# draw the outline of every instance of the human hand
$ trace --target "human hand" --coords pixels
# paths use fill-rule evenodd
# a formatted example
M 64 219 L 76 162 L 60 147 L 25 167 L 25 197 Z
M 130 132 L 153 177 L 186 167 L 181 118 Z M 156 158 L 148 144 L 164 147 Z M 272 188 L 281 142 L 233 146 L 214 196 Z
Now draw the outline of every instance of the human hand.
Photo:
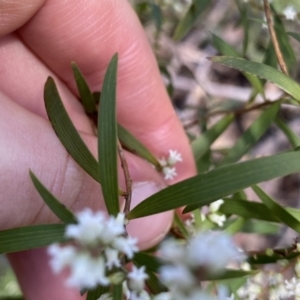
M 0 181 L 1 209 L 0 230 L 33 224 L 56 222 L 57 220 L 39 197 L 30 180 L 28 172 L 30 167 L 47 188 L 73 211 L 78 211 L 87 206 L 97 210 L 104 208 L 99 184 L 85 174 L 69 156 L 57 138 L 47 118 L 43 100 L 43 86 L 48 76 L 54 77 L 66 108 L 73 122 L 92 152 L 96 157 L 97 141 L 90 122 L 77 99 L 77 92 L 70 65 L 70 61 L 75 61 L 82 71 L 93 91 L 100 89 L 104 73 L 110 59 L 115 52 L 119 52 L 118 84 L 117 97 L 118 101 L 117 114 L 119 122 L 141 141 L 158 157 L 167 154 L 169 149 L 177 149 L 182 155 L 184 163 L 178 164 L 176 182 L 195 174 L 194 163 L 187 139 L 173 110 L 161 80 L 154 56 L 138 20 L 127 1 L 123 0 L 91 0 L 87 1 L 79 0 L 27 0 L 20 3 L 2 1 L 0 11 L 1 24 L 0 57 L 1 62 L 0 83 L 0 125 L 1 156 Z M 78 292 L 64 287 L 62 277 L 54 277 L 48 267 L 46 251 L 39 249 L 9 255 L 10 259 L 21 285 L 26 299 L 81 299 Z M 168 229 L 172 216 L 171 212 L 132 221 L 129 227 L 129 234 L 139 238 L 139 245 L 142 249 L 152 246 L 162 238 Z M 134 192 L 141 195 L 132 199 L 134 205 L 144 197 L 159 190 L 164 184 L 159 174 L 143 160 L 126 153 L 131 177 L 134 182 L 152 181 Z

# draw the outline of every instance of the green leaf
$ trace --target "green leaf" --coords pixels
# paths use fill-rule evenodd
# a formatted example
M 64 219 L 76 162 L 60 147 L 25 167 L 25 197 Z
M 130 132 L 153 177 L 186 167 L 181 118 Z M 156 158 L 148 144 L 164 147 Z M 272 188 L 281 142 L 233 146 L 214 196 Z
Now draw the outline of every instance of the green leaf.
M 77 223 L 77 219 L 76 218 L 71 211 L 70 211 L 53 195 L 51 193 L 38 179 L 32 171 L 30 171 L 30 176 L 33 183 L 36 189 L 44 201 L 47 205 L 58 218 L 62 221 L 67 224 L 72 223 Z
M 155 295 L 156 295 L 163 292 L 167 292 L 168 289 L 166 287 L 159 279 L 154 272 L 147 271 L 147 273 L 149 277 L 146 281 L 146 285 L 149 289 L 152 294 Z
M 88 291 L 88 292 L 86 300 L 97 300 L 104 294 L 109 292 L 109 287 L 100 286 L 99 285 L 96 289 Z
M 300 233 L 300 222 L 290 214 L 287 210 L 277 203 L 261 189 L 257 186 L 253 185 L 252 188 L 257 195 L 264 204 L 268 207 L 271 212 L 272 213 L 276 216 L 285 224 L 296 231 L 296 232 Z
M 122 284 L 117 284 L 119 285 L 113 285 L 113 290 L 112 292 L 113 300 L 122 300 L 123 298 L 123 293 Z
M 277 261 L 285 259 L 290 260 L 294 259 L 300 255 L 298 251 L 294 252 L 293 253 L 294 249 L 273 249 L 270 254 L 264 253 L 255 253 L 249 257 L 247 261 L 251 264 L 257 265 L 259 264 L 263 264 L 276 263 Z
M 292 79 L 281 72 L 269 66 L 259 63 L 239 58 L 231 57 L 221 56 L 219 57 L 215 57 L 209 58 L 214 62 L 220 63 L 224 65 L 232 68 L 237 69 L 243 72 L 247 72 L 254 75 L 267 80 L 273 83 L 290 95 L 299 101 L 300 99 L 300 85 Z
M 206 9 L 211 2 L 210 0 L 193 0 L 193 1 L 185 16 L 181 19 L 176 28 L 174 34 L 173 38 L 176 40 L 180 40 L 181 39 L 188 33 L 195 23 L 199 17 Z
M 293 32 L 287 32 L 288 35 L 292 37 L 299 42 L 300 42 L 300 34 Z
M 199 207 L 209 204 L 214 201 L 229 195 L 260 182 L 298 172 L 300 171 L 300 151 L 292 151 L 272 156 L 260 158 L 232 165 L 228 165 L 194 177 L 175 184 L 151 196 L 139 204 L 129 213 L 128 218 L 132 219 L 159 213 L 187 205 L 185 212 L 191 211 Z
M 148 253 L 143 252 L 139 252 L 135 254 L 134 258 L 134 262 L 140 266 L 145 266 L 147 270 L 147 271 L 151 271 L 155 273 L 157 273 L 162 264 L 161 263 L 155 256 L 147 254 Z
M 211 281 L 224 280 L 234 278 L 239 278 L 245 276 L 251 276 L 255 275 L 258 271 L 249 271 L 235 270 L 231 270 L 227 269 L 224 273 L 212 275 L 207 274 L 203 275 L 206 276 L 201 280 L 206 281 Z
M 279 234 L 281 222 L 276 224 L 277 223 L 265 222 L 267 221 L 253 220 L 247 220 L 241 229 L 240 232 L 247 233 L 254 233 L 262 235 L 275 235 Z
M 117 132 L 116 109 L 116 94 L 117 72 L 118 55 L 116 53 L 111 60 L 107 69 L 104 79 L 101 94 L 98 117 L 98 146 L 99 166 L 100 178 L 102 187 L 102 191 L 108 213 L 112 215 L 117 215 L 119 211 L 118 174 L 117 157 Z
M 36 225 L 17 228 L 0 231 L 0 253 L 9 253 L 27 250 L 47 246 L 56 242 L 60 243 L 65 241 L 64 235 L 65 229 L 65 224 L 48 224 L 46 225 Z
M 49 77 L 46 82 L 44 92 L 44 97 L 46 110 L 50 121 L 56 134 L 63 145 L 71 156 L 80 166 L 84 170 L 93 178 L 97 181 L 100 182 L 99 176 L 98 163 L 81 138 L 78 132 L 74 126 L 70 118 L 67 113 L 61 100 L 56 86 L 53 78 Z
M 155 166 L 159 169 L 161 168 L 160 164 L 154 155 L 137 139 L 128 131 L 125 128 L 118 124 L 117 130 L 119 139 L 122 144 L 122 146 L 131 152 L 134 153 L 143 158 Z
M 92 114 L 98 111 L 97 110 L 97 109 L 93 94 L 92 93 L 86 81 L 79 68 L 74 61 L 71 63 L 72 67 L 73 73 L 77 86 L 80 96 L 83 106 L 85 110 L 88 114 Z
M 214 125 L 191 143 L 192 148 L 195 160 L 197 160 L 201 158 L 210 148 L 210 147 L 215 140 L 223 133 L 232 122 L 234 118 L 233 114 L 229 114 L 223 118 Z
M 235 48 L 228 44 L 222 39 L 216 35 L 214 33 L 212 36 L 212 43 L 221 54 L 222 55 L 234 57 L 241 57 L 241 56 L 235 49 Z M 247 79 L 255 90 L 259 93 L 263 95 L 264 95 L 264 90 L 261 82 L 260 79 L 250 74 L 244 73 L 243 74 Z
M 242 218 L 237 218 L 235 221 L 226 228 L 225 227 L 224 232 L 230 234 L 228 235 L 232 235 L 240 231 L 241 231 L 242 228 L 245 223 L 245 220 Z
M 233 163 L 239 160 L 243 155 L 247 153 L 252 146 L 254 146 L 270 126 L 272 122 L 276 116 L 280 106 L 279 101 L 273 104 L 255 120 L 252 124 L 245 132 L 235 144 L 227 153 L 223 160 L 221 161 L 220 165 L 223 165 Z
M 296 133 L 285 123 L 279 118 L 276 118 L 275 121 L 275 123 L 278 127 L 285 135 L 293 147 L 295 148 L 300 146 L 300 139 Z
M 178 213 L 175 213 L 173 223 L 179 230 L 181 234 L 182 234 L 184 238 L 188 239 L 190 236 L 188 231 L 184 223 L 183 224 L 183 220 L 179 217 Z

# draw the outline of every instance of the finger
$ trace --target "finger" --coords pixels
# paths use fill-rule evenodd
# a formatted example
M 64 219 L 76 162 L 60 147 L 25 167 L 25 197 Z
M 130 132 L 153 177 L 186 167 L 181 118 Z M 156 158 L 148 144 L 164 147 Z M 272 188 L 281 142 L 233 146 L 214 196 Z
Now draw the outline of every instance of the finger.
M 27 22 L 38 10 L 46 0 L 26 0 L 16 1 L 6 0 L 2 0 L 0 3 L 0 37 L 1 37 L 12 32 Z
M 178 165 L 179 180 L 195 174 L 194 162 L 187 139 L 173 110 L 160 77 L 156 62 L 147 40 L 136 16 L 127 1 L 119 1 L 104 0 L 100 2 L 96 0 L 91 0 L 88 4 L 82 0 L 69 0 L 62 2 L 58 0 L 47 1 L 33 19 L 19 30 L 19 34 L 28 46 L 39 57 L 75 92 L 75 87 L 70 68 L 70 62 L 75 61 L 82 70 L 93 90 L 99 90 L 105 69 L 110 59 L 115 52 L 119 52 L 118 99 L 118 118 L 121 123 L 150 148 L 158 157 L 166 154 L 169 149 L 176 149 L 182 153 L 184 163 Z

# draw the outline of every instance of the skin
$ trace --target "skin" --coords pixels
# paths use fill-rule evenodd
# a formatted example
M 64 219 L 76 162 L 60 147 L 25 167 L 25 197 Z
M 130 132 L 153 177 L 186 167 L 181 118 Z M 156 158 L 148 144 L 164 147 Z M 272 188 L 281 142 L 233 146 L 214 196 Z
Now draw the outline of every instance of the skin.
M 53 131 L 47 118 L 43 102 L 43 86 L 48 76 L 54 77 L 67 110 L 73 122 L 93 154 L 97 156 L 97 141 L 90 122 L 77 99 L 77 93 L 70 65 L 70 61 L 75 61 L 81 69 L 93 91 L 100 90 L 105 70 L 114 53 L 119 52 L 118 82 L 117 95 L 117 120 L 147 146 L 157 157 L 166 156 L 169 149 L 176 149 L 182 154 L 183 162 L 178 164 L 176 182 L 195 175 L 195 167 L 191 151 L 185 134 L 173 110 L 160 76 L 155 59 L 138 19 L 127 1 L 123 0 L 28 0 L 16 1 L 0 0 L 0 59 L 1 63 L 0 82 L 0 167 L 0 230 L 33 224 L 50 223 L 58 221 L 43 203 L 29 179 L 28 170 L 32 170 L 47 188 L 75 213 L 85 207 L 90 207 L 96 210 L 105 209 L 99 185 L 79 168 L 66 152 Z M 38 249 L 8 255 L 27 300 L 66 299 L 85 299 L 79 296 L 78 291 L 66 288 L 63 283 L 64 274 L 54 276 L 48 266 L 48 259 L 45 249 Z M 151 247 L 162 239 L 170 225 L 172 213 L 168 212 L 161 214 L 136 220 L 129 225 L 129 233 L 139 238 L 140 249 Z M 146 189 L 137 184 L 133 201 L 133 206 L 149 195 L 164 187 L 163 179 L 147 163 L 131 154 L 126 154 L 133 183 L 149 181 Z M 120 175 L 120 185 L 124 187 L 124 180 Z

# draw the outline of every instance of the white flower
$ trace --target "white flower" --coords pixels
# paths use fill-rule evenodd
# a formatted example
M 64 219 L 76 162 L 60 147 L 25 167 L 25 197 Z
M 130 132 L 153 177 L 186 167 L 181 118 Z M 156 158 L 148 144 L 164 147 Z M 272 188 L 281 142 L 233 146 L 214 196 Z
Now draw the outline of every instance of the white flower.
M 173 166 L 174 165 L 178 162 L 182 162 L 182 158 L 181 153 L 180 153 L 176 150 L 169 150 L 169 156 L 167 161 L 169 166 Z
M 138 293 L 135 291 L 131 292 L 130 295 L 130 300 L 150 300 L 150 297 L 148 293 L 144 290 L 142 292 Z
M 159 294 L 155 296 L 154 296 L 153 300 L 172 300 L 170 292 L 164 292 Z
M 164 260 L 169 261 L 167 262 L 178 263 L 183 262 L 185 257 L 185 250 L 183 246 L 178 243 L 175 239 L 169 239 L 167 240 L 162 242 L 161 246 L 160 247 L 160 253 Z
M 220 199 L 219 200 L 212 202 L 209 206 L 209 211 L 212 213 L 218 212 L 221 206 L 224 202 L 224 200 Z
M 114 240 L 112 244 L 113 247 L 123 253 L 129 258 L 132 258 L 134 253 L 139 251 L 138 247 L 136 246 L 137 244 L 137 239 L 129 236 L 130 237 L 124 238 L 126 237 L 119 237 Z
M 195 283 L 195 280 L 193 276 L 189 270 L 185 265 L 165 265 L 160 268 L 160 275 L 162 280 L 167 286 L 171 287 L 175 287 L 178 289 L 183 290 L 187 290 L 191 288 Z
M 78 255 L 74 261 L 70 266 L 71 272 L 70 276 L 67 281 L 67 285 L 81 289 L 87 288 L 90 289 L 95 288 L 98 284 L 103 285 L 107 285 L 110 283 L 109 279 L 105 275 L 105 262 L 103 257 L 94 258 L 87 253 L 83 253 Z
M 140 292 L 144 289 L 145 281 L 148 277 L 147 273 L 145 271 L 145 266 L 138 268 L 137 267 L 133 265 L 132 271 L 127 275 L 128 279 L 129 279 L 127 284 L 130 290 L 133 291 Z
M 288 292 L 288 296 L 295 296 L 297 300 L 298 298 L 296 297 L 300 297 L 300 281 L 294 277 L 290 280 L 285 280 L 285 287 Z
M 101 242 L 102 242 L 107 245 L 111 244 L 117 237 L 125 233 L 124 223 L 125 221 L 125 214 L 123 213 L 119 213 L 116 218 L 112 215 L 105 223 L 104 229 L 100 237 Z
M 103 234 L 105 218 L 105 214 L 101 212 L 94 213 L 91 209 L 87 208 L 81 212 L 77 214 L 78 224 L 69 224 L 66 228 L 65 236 L 69 238 L 73 238 L 79 242 L 84 245 L 92 245 L 96 243 L 99 239 L 99 237 Z
M 226 222 L 226 217 L 225 215 L 221 215 L 217 213 L 213 213 L 208 215 L 208 219 L 212 222 L 216 224 L 220 227 L 223 227 L 225 220 Z
M 51 255 L 50 265 L 54 273 L 56 274 L 60 272 L 66 267 L 70 265 L 73 262 L 76 257 L 76 248 L 72 246 L 70 246 L 60 247 L 58 244 L 54 244 L 49 247 L 48 248 L 48 254 Z
M 245 255 L 242 254 L 235 245 L 232 240 L 229 236 L 225 234 L 209 232 L 200 233 L 193 238 L 190 242 L 186 255 L 188 262 L 190 266 L 195 268 L 200 266 L 207 268 L 211 272 L 218 272 L 223 270 L 229 263 L 233 261 L 237 261 L 241 262 L 245 259 Z
M 104 251 L 105 253 L 106 261 L 107 259 L 106 265 L 110 271 L 114 266 L 116 267 L 120 267 L 121 265 L 119 257 L 119 253 L 118 250 L 110 248 L 111 247 L 106 247 Z
M 165 180 L 171 180 L 175 177 L 177 176 L 176 168 L 174 167 L 163 167 L 162 172 L 163 172 L 165 176 L 164 177 Z
M 290 5 L 286 7 L 283 12 L 284 15 L 287 20 L 294 20 L 297 15 L 297 11 L 295 9 L 292 5 Z

